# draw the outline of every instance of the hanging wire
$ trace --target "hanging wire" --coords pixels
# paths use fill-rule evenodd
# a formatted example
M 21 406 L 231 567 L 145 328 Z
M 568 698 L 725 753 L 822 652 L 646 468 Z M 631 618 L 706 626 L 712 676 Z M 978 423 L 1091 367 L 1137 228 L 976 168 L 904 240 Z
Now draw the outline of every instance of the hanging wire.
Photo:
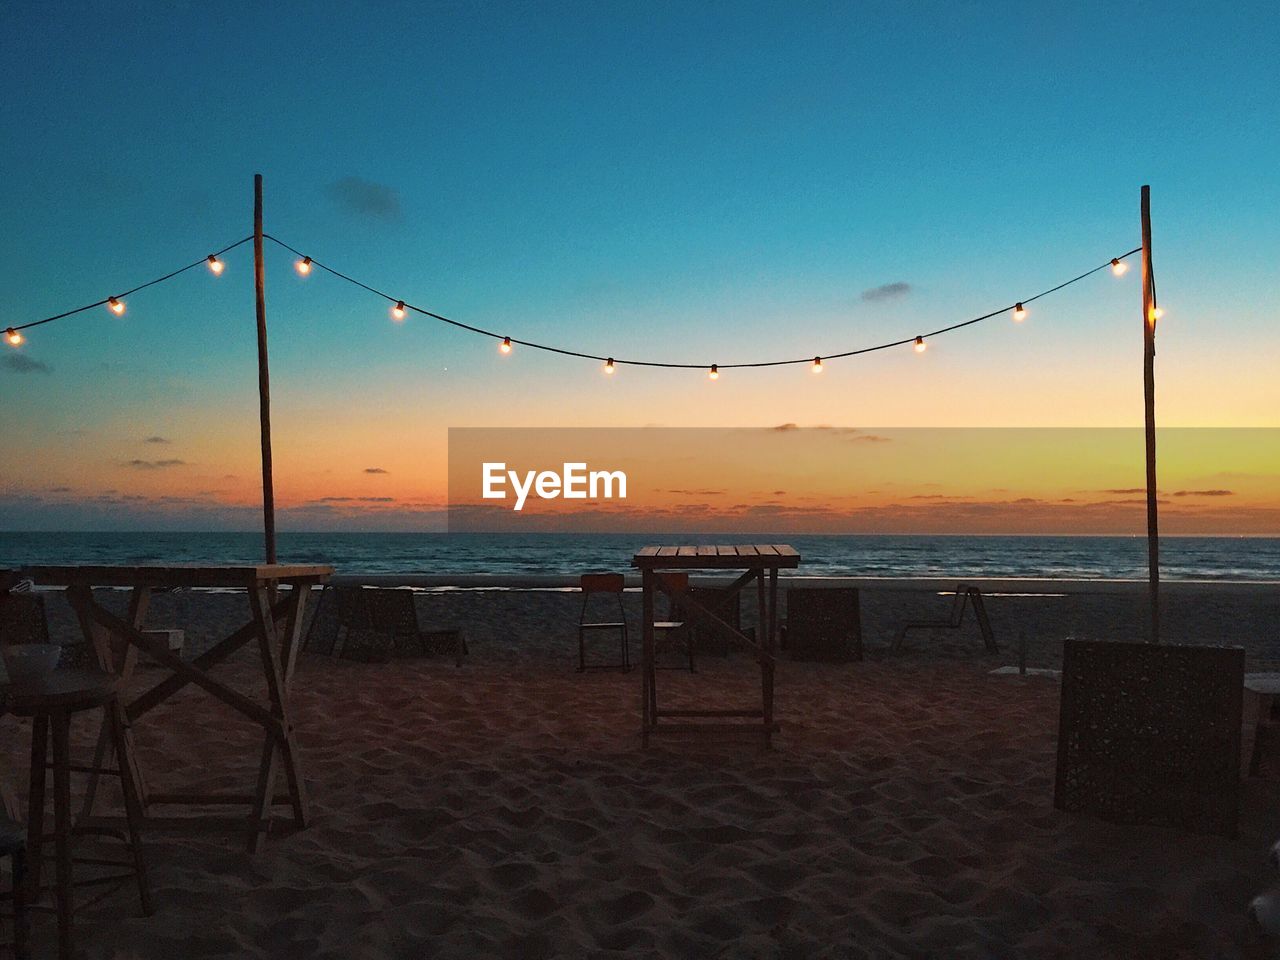
M 329 266 L 269 234 L 264 234 L 265 238 L 307 261 L 311 265 L 397 305 L 403 302 L 403 308 L 455 327 L 503 342 L 567 356 L 599 361 L 611 364 L 674 369 L 709 369 L 709 363 L 670 362 L 628 359 L 602 356 L 516 338 L 454 320 L 404 301 Z M 1015 309 L 1015 303 L 986 314 L 923 334 L 916 334 L 897 340 L 845 351 L 819 354 L 823 360 L 846 358 L 919 342 L 921 338 L 934 337 L 976 324 Z M 1018 302 L 1024 305 L 1065 288 L 1141 251 L 1138 247 L 1066 281 Z M 761 368 L 814 363 L 814 356 L 795 359 L 715 364 L 717 369 Z
M 206 254 L 192 263 L 134 287 L 86 305 L 38 320 L 10 327 L 14 331 L 20 331 L 84 312 L 107 304 L 112 301 L 118 301 L 136 292 L 169 280 L 198 266 L 207 265 L 211 256 L 217 258 L 254 238 L 250 235 L 210 254 Z

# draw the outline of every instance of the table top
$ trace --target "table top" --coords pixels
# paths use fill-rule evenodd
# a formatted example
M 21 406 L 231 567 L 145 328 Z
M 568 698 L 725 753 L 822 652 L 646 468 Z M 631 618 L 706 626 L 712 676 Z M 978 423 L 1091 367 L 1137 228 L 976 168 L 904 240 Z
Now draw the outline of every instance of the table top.
M 798 567 L 801 556 L 792 546 L 781 544 L 646 546 L 633 556 L 632 566 L 644 569 L 757 569 Z
M 287 564 L 232 565 L 166 564 L 162 565 L 36 565 L 22 568 L 18 573 L 41 585 L 60 586 L 80 585 L 97 586 L 137 586 L 164 587 L 179 586 L 224 587 L 246 586 L 264 582 L 309 580 L 318 582 L 328 579 L 335 569 L 328 565 Z

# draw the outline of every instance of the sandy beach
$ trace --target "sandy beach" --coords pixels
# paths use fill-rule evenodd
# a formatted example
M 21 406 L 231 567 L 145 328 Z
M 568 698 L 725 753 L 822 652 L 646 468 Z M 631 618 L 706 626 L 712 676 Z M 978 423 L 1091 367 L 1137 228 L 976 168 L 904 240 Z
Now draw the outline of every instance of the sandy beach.
M 781 662 L 777 702 L 783 728 L 771 752 L 747 742 L 667 740 L 639 748 L 639 676 L 573 670 L 576 595 L 549 591 L 455 591 L 418 594 L 423 622 L 466 626 L 472 655 L 461 670 L 444 657 L 364 664 L 305 653 L 292 698 L 313 804 L 314 826 L 296 833 L 281 823 L 257 858 L 244 854 L 238 824 L 155 823 L 146 836 L 157 913 L 143 920 L 127 890 L 82 914 L 77 929 L 89 957 L 943 957 L 1263 957 L 1270 953 L 1244 917 L 1248 899 L 1272 882 L 1264 857 L 1280 828 L 1280 783 L 1265 776 L 1247 782 L 1236 840 L 1106 824 L 1052 809 L 1058 690 L 1054 679 L 990 676 L 991 668 L 1016 661 L 1010 637 L 1026 633 L 1031 664 L 1052 665 L 1063 635 L 1114 635 L 1126 616 L 1140 623 L 1140 597 L 1129 587 L 1054 586 L 1055 596 L 993 596 L 989 603 L 1002 654 L 984 654 L 976 629 L 917 635 L 901 656 L 886 652 L 895 621 L 944 606 L 948 598 L 900 584 L 863 592 L 868 661 L 844 665 Z M 213 790 L 245 788 L 255 775 L 258 739 L 190 688 L 136 725 L 139 758 L 150 784 Z M 1244 642 L 1259 661 L 1276 652 L 1277 594 L 1271 586 L 1170 587 L 1171 624 L 1206 643 Z M 193 651 L 236 624 L 244 596 L 208 594 L 156 598 L 150 624 L 187 624 Z M 746 698 L 757 688 L 753 663 L 739 655 L 703 658 L 698 676 L 673 671 L 664 680 L 676 700 Z M 6 767 L 21 790 L 29 729 L 9 717 L 0 722 Z M 262 678 L 243 652 L 224 672 L 257 696 Z M 49 598 L 54 632 L 70 639 L 73 626 L 59 598 Z M 81 723 L 76 742 L 87 750 L 92 727 Z M 155 667 L 139 670 L 137 686 L 161 675 Z

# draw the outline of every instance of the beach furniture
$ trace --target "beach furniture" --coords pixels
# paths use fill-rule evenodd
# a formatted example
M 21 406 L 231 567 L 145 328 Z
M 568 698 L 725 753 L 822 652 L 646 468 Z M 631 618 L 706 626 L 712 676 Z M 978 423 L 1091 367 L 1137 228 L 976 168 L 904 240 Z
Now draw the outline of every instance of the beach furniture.
M 12 905 L 9 912 L 12 925 L 12 939 L 8 944 L 0 943 L 0 947 L 8 947 L 16 960 L 26 960 L 29 956 L 27 948 L 26 881 L 26 840 L 21 826 L 8 816 L 0 813 L 0 861 L 6 859 L 10 860 L 11 890 L 0 894 L 0 901 L 6 900 Z M 4 711 L 0 705 L 0 715 Z
M 783 644 L 791 659 L 842 662 L 863 659 L 863 643 L 860 616 L 859 590 L 852 587 L 830 588 L 808 587 L 794 587 L 787 590 L 787 615 Z
M 441 650 L 452 651 L 457 667 L 462 666 L 462 659 L 468 652 L 464 634 L 459 629 L 424 629 L 419 625 L 413 591 L 405 588 L 374 588 L 365 591 L 369 604 L 373 633 L 389 637 L 393 648 L 400 652 L 427 654 Z
M 694 648 L 694 637 L 691 624 L 687 623 L 686 600 L 692 607 L 693 601 L 687 573 L 668 573 L 657 574 L 664 584 L 668 610 L 665 618 L 653 621 L 654 651 L 654 669 L 688 669 L 691 673 L 696 672 Z M 662 662 L 664 654 L 672 650 L 678 654 L 682 662 L 677 664 Z
M 142 812 L 138 778 L 128 738 L 124 737 L 125 716 L 118 694 L 120 680 L 100 670 L 56 670 L 42 679 L 9 685 L 5 708 L 13 715 L 33 720 L 26 850 L 28 854 L 27 902 L 33 907 L 41 899 L 45 841 L 51 839 L 55 848 L 52 893 L 58 928 L 59 958 L 69 960 L 74 954 L 75 891 L 79 887 L 110 887 L 92 898 L 92 903 L 131 882 L 135 882 L 144 916 L 153 913 L 140 835 Z M 73 849 L 74 838 L 88 833 L 111 833 L 89 820 L 72 821 L 70 781 L 71 772 L 118 776 L 125 810 L 124 859 L 76 858 Z M 117 763 L 109 769 L 98 765 L 87 768 L 72 764 L 69 745 L 70 722 L 74 714 L 103 711 L 109 720 L 117 750 Z M 45 829 L 47 770 L 53 774 L 53 829 Z M 89 866 L 95 876 L 75 880 L 74 865 Z
M 1275 670 L 1276 664 L 1269 664 L 1271 670 L 1251 672 L 1244 674 L 1241 739 L 1241 777 L 1245 778 L 1258 773 L 1263 752 L 1260 735 L 1268 733 L 1273 740 L 1276 726 L 1272 718 L 1276 697 L 1280 695 L 1280 671 Z
M 313 614 L 303 645 L 304 650 L 326 655 L 349 650 L 348 657 L 354 659 L 375 659 L 360 655 L 364 646 L 373 646 L 384 654 L 376 659 L 388 659 L 390 655 L 389 644 L 369 636 L 372 626 L 370 611 L 363 587 L 357 584 L 327 584 L 323 589 Z M 351 640 L 353 633 L 357 635 L 355 642 Z
M 611 669 L 618 668 L 627 673 L 630 669 L 626 614 L 623 606 L 624 578 L 622 574 L 610 573 L 596 573 L 580 575 L 580 588 L 583 596 L 578 623 L 579 673 L 589 669 Z M 620 640 L 621 658 L 620 663 L 586 664 L 586 635 L 598 632 L 617 632 Z M 611 597 L 615 600 L 617 610 L 616 619 L 596 620 L 595 616 L 612 616 L 612 603 L 604 614 L 592 612 L 593 619 L 587 620 L 592 596 L 602 598 Z M 596 608 L 602 606 L 597 599 Z
M 1229 836 L 1236 834 L 1240 784 L 1240 744 L 1244 649 L 1163 644 L 1067 639 L 1064 644 L 1056 780 L 1054 803 L 1059 810 L 1088 813 L 1117 823 L 1162 825 Z
M 677 603 L 673 619 L 688 620 L 690 624 L 692 649 L 698 654 L 727 656 L 733 646 L 733 634 L 722 628 L 717 622 L 698 617 L 695 607 L 687 611 Z M 713 613 L 735 631 L 742 632 L 754 639 L 754 628 L 743 629 L 741 625 L 741 593 L 723 587 L 711 586 L 690 586 L 687 593 L 690 598 Z
M 946 620 L 927 620 L 907 622 L 900 628 L 892 646 L 895 653 L 902 649 L 908 631 L 920 629 L 958 629 L 962 626 L 966 605 L 971 605 L 982 635 L 986 651 L 990 653 L 997 653 L 999 649 L 996 643 L 980 589 L 976 587 L 960 584 L 956 588 L 950 614 Z
M 641 571 L 643 605 L 642 628 L 642 695 L 641 702 L 642 742 L 646 747 L 653 735 L 665 732 L 758 731 L 767 747 L 776 727 L 773 716 L 777 583 L 779 569 L 798 567 L 801 558 L 796 549 L 786 545 L 685 545 L 681 546 L 646 546 L 633 556 L 632 565 Z M 688 709 L 663 708 L 659 705 L 654 664 L 656 595 L 660 592 L 680 601 L 686 613 L 719 625 L 738 644 L 754 652 L 761 670 L 761 698 L 759 707 Z M 665 578 L 661 574 L 674 572 L 686 578 L 691 570 L 744 571 L 726 588 L 736 594 L 753 581 L 757 584 L 758 633 L 755 639 L 732 627 L 680 587 L 680 578 Z
M 273 806 L 288 805 L 296 828 L 306 828 L 310 818 L 301 761 L 291 720 L 289 690 L 297 659 L 306 602 L 314 585 L 326 582 L 334 569 L 323 565 L 262 564 L 258 565 L 107 566 L 32 566 L 21 571 L 38 584 L 65 587 L 68 600 L 101 666 L 119 681 L 120 690 L 128 690 L 139 652 L 148 653 L 169 675 L 118 708 L 122 722 L 111 721 L 110 741 L 119 757 L 132 756 L 132 730 L 147 713 L 189 685 L 196 686 L 263 730 L 256 785 L 251 794 L 164 792 L 150 788 L 139 771 L 135 779 L 143 817 L 155 805 L 247 806 L 250 812 L 245 823 L 249 853 L 257 853 L 270 827 Z M 152 590 L 177 586 L 242 590 L 248 601 L 248 621 L 194 660 L 185 661 L 142 632 Z M 251 644 L 256 646 L 268 702 L 264 703 L 218 680 L 211 671 L 238 650 Z M 122 618 L 99 604 L 92 593 L 95 586 L 129 589 L 128 613 Z M 96 795 L 96 777 L 91 774 L 81 816 L 90 819 Z M 282 768 L 287 782 L 287 794 L 277 797 L 275 789 Z

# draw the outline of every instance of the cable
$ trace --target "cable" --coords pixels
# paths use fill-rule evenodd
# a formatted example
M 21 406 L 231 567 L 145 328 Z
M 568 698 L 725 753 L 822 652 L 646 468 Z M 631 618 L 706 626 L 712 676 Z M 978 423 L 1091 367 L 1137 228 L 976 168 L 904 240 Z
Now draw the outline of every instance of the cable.
M 265 238 L 305 260 L 308 264 L 378 296 L 397 306 L 453 326 L 509 344 L 516 344 L 551 353 L 599 361 L 609 364 L 675 369 L 709 369 L 713 364 L 636 360 L 602 356 L 515 338 L 454 320 L 412 304 L 336 270 L 269 234 L 264 234 Z M 888 342 L 841 352 L 826 353 L 795 359 L 715 364 L 716 369 L 762 368 L 801 364 L 814 364 L 815 360 L 839 359 L 921 342 L 922 338 L 936 337 L 992 318 L 1015 309 L 1016 303 L 986 314 L 927 333 Z M 1086 278 L 1141 251 L 1138 247 L 1066 281 L 1018 302 L 1025 305 Z
M 119 300 L 136 292 L 171 279 L 195 267 L 207 264 L 210 256 L 217 257 L 228 252 L 253 239 L 250 235 L 208 255 L 203 256 L 194 262 L 155 279 L 146 282 L 125 291 L 83 306 L 35 321 L 13 326 L 7 329 L 17 332 L 38 326 L 108 304 L 111 300 Z

